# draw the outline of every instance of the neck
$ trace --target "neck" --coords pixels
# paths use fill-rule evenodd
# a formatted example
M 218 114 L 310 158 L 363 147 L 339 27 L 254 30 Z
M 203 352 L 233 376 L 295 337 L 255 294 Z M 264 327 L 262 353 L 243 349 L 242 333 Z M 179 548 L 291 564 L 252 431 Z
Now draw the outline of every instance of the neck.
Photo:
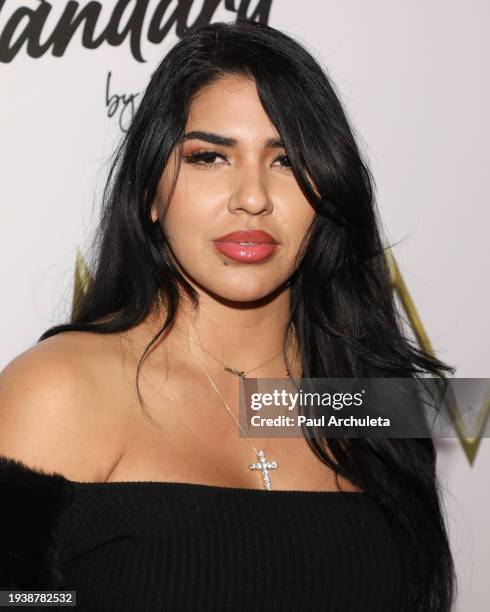
M 267 299 L 245 304 L 214 299 L 208 294 L 200 295 L 200 303 L 197 311 L 192 308 L 187 298 L 183 298 L 177 312 L 174 325 L 165 338 L 168 355 L 178 350 L 192 351 L 195 356 L 200 357 L 217 368 L 222 368 L 217 360 L 235 369 L 246 372 L 252 370 L 250 377 L 283 377 L 285 364 L 282 350 L 290 314 L 290 289 L 286 288 Z M 289 333 L 287 345 L 287 354 L 292 373 L 299 377 L 298 353 L 293 334 Z M 163 300 L 158 300 L 154 312 L 153 321 L 161 327 L 166 315 L 166 306 Z M 265 362 L 275 356 L 273 360 L 261 366 Z

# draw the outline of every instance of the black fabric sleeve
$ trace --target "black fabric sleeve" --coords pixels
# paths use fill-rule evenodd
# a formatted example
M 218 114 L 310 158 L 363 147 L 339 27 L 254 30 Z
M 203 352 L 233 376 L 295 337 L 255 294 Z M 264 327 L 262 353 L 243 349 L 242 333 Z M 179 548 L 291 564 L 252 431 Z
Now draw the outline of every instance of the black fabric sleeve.
M 56 473 L 51 474 L 29 468 L 20 461 L 0 455 L 0 589 L 41 589 L 57 589 L 63 585 L 62 542 L 60 527 L 64 513 L 73 502 L 74 494 L 71 482 L 61 475 Z

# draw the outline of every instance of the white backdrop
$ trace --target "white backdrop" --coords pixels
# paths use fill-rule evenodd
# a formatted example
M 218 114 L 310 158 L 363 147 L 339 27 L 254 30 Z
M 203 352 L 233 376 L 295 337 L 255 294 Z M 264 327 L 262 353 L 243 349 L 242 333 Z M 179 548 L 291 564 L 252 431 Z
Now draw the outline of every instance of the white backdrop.
M 457 367 L 457 377 L 490 377 L 488 346 L 490 342 L 487 235 L 490 222 L 488 182 L 490 123 L 489 53 L 490 2 L 486 0 L 414 0 L 407 2 L 388 0 L 300 0 L 249 0 L 249 12 L 259 5 L 271 4 L 269 23 L 298 38 L 323 62 L 340 92 L 376 178 L 379 206 L 389 243 L 398 243 L 393 252 L 437 355 Z M 96 49 L 83 48 L 80 27 L 61 58 L 48 51 L 38 59 L 28 56 L 25 44 L 11 61 L 0 62 L 0 95 L 1 224 L 0 265 L 2 293 L 0 368 L 31 344 L 50 325 L 65 319 L 70 311 L 76 248 L 86 249 L 99 212 L 99 196 L 108 166 L 107 161 L 130 116 L 130 104 L 108 117 L 106 82 L 111 72 L 109 96 L 135 94 L 143 90 L 150 75 L 168 48 L 177 40 L 174 27 L 159 46 L 146 40 L 147 25 L 160 2 L 150 0 L 142 31 L 141 49 L 146 62 L 139 62 L 131 55 L 128 39 L 115 47 L 104 42 Z M 471 467 L 458 440 L 449 440 L 440 445 L 439 466 L 445 487 L 451 539 L 457 565 L 459 588 L 456 612 L 482 612 L 490 608 L 490 599 L 486 593 L 486 574 L 490 560 L 488 469 L 490 465 L 490 445 L 485 438 Z M 4 30 L 18 7 L 52 8 L 40 34 L 41 43 L 47 40 L 68 2 L 6 1 L 0 4 L 0 49 L 9 47 Z M 247 0 L 222 1 L 211 20 L 235 20 L 237 14 L 227 9 L 247 5 Z M 102 33 L 118 2 L 109 0 L 103 6 L 94 34 Z M 188 21 L 191 25 L 207 1 L 195 0 Z M 28 22 L 26 18 L 18 24 L 11 42 L 17 40 Z M 180 3 L 176 0 L 169 5 L 164 21 Z M 129 1 L 124 21 L 136 3 Z M 77 2 L 80 10 L 91 2 Z

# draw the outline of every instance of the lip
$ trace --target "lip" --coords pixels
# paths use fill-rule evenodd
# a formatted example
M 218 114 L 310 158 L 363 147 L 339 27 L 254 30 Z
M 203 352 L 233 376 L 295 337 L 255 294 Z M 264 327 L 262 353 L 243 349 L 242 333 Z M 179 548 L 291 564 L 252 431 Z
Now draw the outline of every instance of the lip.
M 215 240 L 215 242 L 227 242 L 232 243 L 249 242 L 257 244 L 277 244 L 273 237 L 267 232 L 263 230 L 246 229 L 229 233 Z
M 229 233 L 215 240 L 214 243 L 218 251 L 223 254 L 236 261 L 247 263 L 253 263 L 267 259 L 275 252 L 278 244 L 270 234 L 262 230 L 243 230 Z

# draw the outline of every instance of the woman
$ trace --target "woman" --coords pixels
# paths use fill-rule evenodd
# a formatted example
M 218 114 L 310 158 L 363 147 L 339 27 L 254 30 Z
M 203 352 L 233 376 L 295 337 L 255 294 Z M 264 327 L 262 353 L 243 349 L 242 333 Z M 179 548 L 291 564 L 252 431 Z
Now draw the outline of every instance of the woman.
M 453 595 L 453 566 L 438 491 L 432 439 L 328 439 L 319 427 L 314 438 L 247 439 L 239 435 L 236 420 L 239 377 L 414 377 L 454 370 L 412 346 L 402 332 L 383 251 L 370 176 L 331 82 L 311 55 L 293 39 L 268 26 L 245 22 L 205 26 L 178 42 L 155 71 L 112 166 L 104 197 L 105 205 L 96 244 L 93 281 L 77 306 L 72 322 L 46 330 L 38 343 L 9 364 L 0 377 L 2 483 L 9 502 L 3 505 L 6 544 L 2 565 L 2 588 L 56 588 L 77 590 L 77 606 L 84 610 L 222 610 L 449 611 Z M 278 467 L 270 470 L 268 486 L 260 470 L 249 469 L 261 449 Z

